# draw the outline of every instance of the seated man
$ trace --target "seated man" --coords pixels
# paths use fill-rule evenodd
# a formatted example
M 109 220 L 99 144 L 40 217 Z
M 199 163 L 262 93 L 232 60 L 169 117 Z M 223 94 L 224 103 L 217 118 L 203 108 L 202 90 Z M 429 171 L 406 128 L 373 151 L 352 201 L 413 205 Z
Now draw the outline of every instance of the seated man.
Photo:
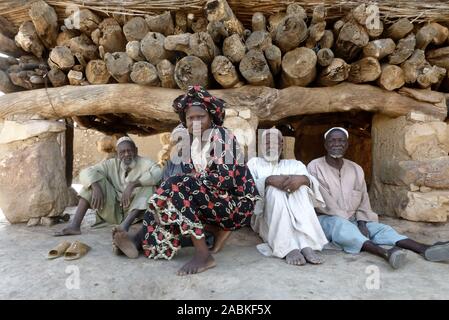
M 324 145 L 327 152 L 326 156 L 316 159 L 309 163 L 308 168 L 309 172 L 317 178 L 320 184 L 320 189 L 327 207 L 319 210 L 319 220 L 328 240 L 348 253 L 356 253 L 364 251 L 377 255 L 385 259 L 395 269 L 401 267 L 405 262 L 406 253 L 399 248 L 409 249 L 423 256 L 428 261 L 440 261 L 449 260 L 449 242 L 439 243 L 432 246 L 419 243 L 397 233 L 394 229 L 387 225 L 378 223 L 378 216 L 371 209 L 364 177 L 363 169 L 355 163 L 343 158 L 348 146 L 348 133 L 344 128 L 336 127 L 327 131 L 324 136 L 325 141 Z M 378 245 L 389 245 L 394 247 L 387 250 Z
M 154 192 L 154 188 L 160 181 L 162 173 L 161 167 L 151 160 L 138 156 L 138 149 L 130 137 L 122 137 L 116 143 L 117 157 L 103 161 L 98 164 L 83 170 L 80 174 L 80 181 L 83 187 L 79 194 L 80 198 L 74 218 L 70 225 L 54 236 L 75 235 L 81 234 L 80 225 L 88 209 L 91 208 L 97 210 L 97 220 L 94 225 L 104 222 L 111 224 L 121 224 L 121 228 L 127 230 L 139 214 L 143 214 L 147 207 L 147 201 Z
M 323 246 L 328 242 L 318 221 L 313 205 L 313 201 L 317 200 L 324 203 L 318 188 L 318 183 L 314 177 L 309 175 L 305 166 L 301 162 L 294 160 L 280 160 L 283 144 L 283 138 L 281 132 L 276 129 L 265 130 L 262 137 L 266 139 L 266 150 L 261 157 L 256 157 L 249 160 L 248 166 L 252 174 L 259 192 L 263 199 L 257 203 L 252 221 L 252 227 L 262 238 L 267 244 L 257 246 L 260 252 L 266 255 L 271 255 L 281 258 L 286 258 L 287 263 L 295 265 L 303 265 L 307 262 L 317 264 L 324 262 L 323 258 L 317 255 L 313 250 L 322 250 Z

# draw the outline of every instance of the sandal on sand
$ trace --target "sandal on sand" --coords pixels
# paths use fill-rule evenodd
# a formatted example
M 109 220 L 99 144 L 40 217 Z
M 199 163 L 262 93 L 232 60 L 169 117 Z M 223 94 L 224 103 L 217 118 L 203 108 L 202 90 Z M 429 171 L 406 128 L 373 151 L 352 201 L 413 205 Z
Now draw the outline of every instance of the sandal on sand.
M 64 241 L 48 252 L 47 259 L 54 259 L 59 257 L 62 256 L 71 245 L 71 243 L 67 241 Z
M 65 260 L 75 260 L 80 258 L 86 254 L 90 249 L 91 248 L 87 245 L 79 241 L 75 241 L 65 252 L 64 257 Z
M 395 269 L 397 269 L 405 265 L 406 261 L 406 252 L 403 250 L 396 250 L 390 255 L 388 263 Z
M 449 260 L 449 241 L 445 241 L 447 242 L 437 242 L 426 250 L 424 253 L 424 257 L 426 260 L 434 262 L 445 261 Z

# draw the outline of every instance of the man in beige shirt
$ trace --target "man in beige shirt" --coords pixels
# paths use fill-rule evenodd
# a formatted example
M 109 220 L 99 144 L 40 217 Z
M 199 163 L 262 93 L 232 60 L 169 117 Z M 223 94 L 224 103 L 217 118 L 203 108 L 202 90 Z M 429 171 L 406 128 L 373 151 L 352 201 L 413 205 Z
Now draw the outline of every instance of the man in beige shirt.
M 400 268 L 405 262 L 406 252 L 400 248 L 411 250 L 423 256 L 428 261 L 442 261 L 449 260 L 449 242 L 437 243 L 431 246 L 419 243 L 397 233 L 394 229 L 387 225 L 379 223 L 377 214 L 372 211 L 367 192 L 363 169 L 355 163 L 343 158 L 348 146 L 348 132 L 344 128 L 336 127 L 327 131 L 324 136 L 325 141 L 324 145 L 327 152 L 326 156 L 316 159 L 309 163 L 308 168 L 309 173 L 316 177 L 320 184 L 320 190 L 327 207 L 318 209 L 319 220 L 328 240 L 348 253 L 356 253 L 364 251 L 377 255 L 387 260 L 393 268 Z M 393 247 L 387 251 L 379 245 L 389 245 Z
M 79 193 L 80 198 L 75 215 L 70 225 L 61 231 L 56 233 L 55 236 L 76 235 L 81 234 L 80 225 L 89 207 L 96 210 L 97 218 L 94 226 L 104 222 L 110 224 L 121 224 L 122 230 L 128 230 L 130 226 L 139 215 L 143 215 L 148 206 L 147 201 L 154 192 L 155 187 L 159 184 L 162 174 L 162 170 L 158 164 L 151 160 L 139 156 L 137 147 L 132 139 L 126 136 L 119 139 L 116 144 L 117 156 L 80 171 L 80 181 L 83 187 Z

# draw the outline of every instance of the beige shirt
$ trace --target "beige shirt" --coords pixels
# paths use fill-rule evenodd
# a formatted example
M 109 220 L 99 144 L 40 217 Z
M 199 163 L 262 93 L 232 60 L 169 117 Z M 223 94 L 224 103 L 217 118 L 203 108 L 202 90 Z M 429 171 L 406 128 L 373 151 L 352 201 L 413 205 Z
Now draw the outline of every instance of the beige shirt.
M 326 162 L 325 157 L 321 157 L 310 162 L 307 168 L 310 174 L 316 177 L 320 184 L 320 191 L 326 203 L 326 208 L 317 208 L 318 212 L 330 215 L 336 215 L 348 219 L 353 219 L 367 221 L 373 221 L 378 222 L 378 215 L 372 211 L 369 200 L 363 169 L 356 163 L 343 158 L 343 167 L 339 170 L 331 166 Z

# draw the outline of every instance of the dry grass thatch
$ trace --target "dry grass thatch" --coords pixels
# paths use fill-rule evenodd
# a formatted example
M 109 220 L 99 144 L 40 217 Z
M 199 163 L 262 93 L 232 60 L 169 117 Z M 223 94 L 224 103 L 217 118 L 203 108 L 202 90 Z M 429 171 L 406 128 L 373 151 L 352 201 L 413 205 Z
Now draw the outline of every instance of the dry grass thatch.
M 181 10 L 196 13 L 202 13 L 206 0 L 110 0 L 106 1 L 92 0 L 80 0 L 68 1 L 46 0 L 46 2 L 55 8 L 61 21 L 67 16 L 66 9 L 75 5 L 108 15 L 115 14 L 133 15 L 154 14 L 168 10 L 174 11 Z M 373 1 L 359 1 L 325 0 L 318 1 L 310 0 L 303 1 L 285 0 L 227 0 L 238 17 L 246 26 L 250 26 L 252 14 L 257 11 L 270 14 L 284 10 L 289 3 L 296 2 L 302 5 L 310 15 L 315 6 L 322 4 L 328 9 L 328 19 L 336 19 L 345 15 L 348 10 L 362 3 L 373 3 Z M 385 22 L 405 17 L 417 22 L 449 20 L 449 1 L 425 0 L 380 0 L 375 2 L 379 6 L 381 16 Z M 6 0 L 0 2 L 0 14 L 18 26 L 24 21 L 29 20 L 28 11 L 30 4 L 37 0 Z

